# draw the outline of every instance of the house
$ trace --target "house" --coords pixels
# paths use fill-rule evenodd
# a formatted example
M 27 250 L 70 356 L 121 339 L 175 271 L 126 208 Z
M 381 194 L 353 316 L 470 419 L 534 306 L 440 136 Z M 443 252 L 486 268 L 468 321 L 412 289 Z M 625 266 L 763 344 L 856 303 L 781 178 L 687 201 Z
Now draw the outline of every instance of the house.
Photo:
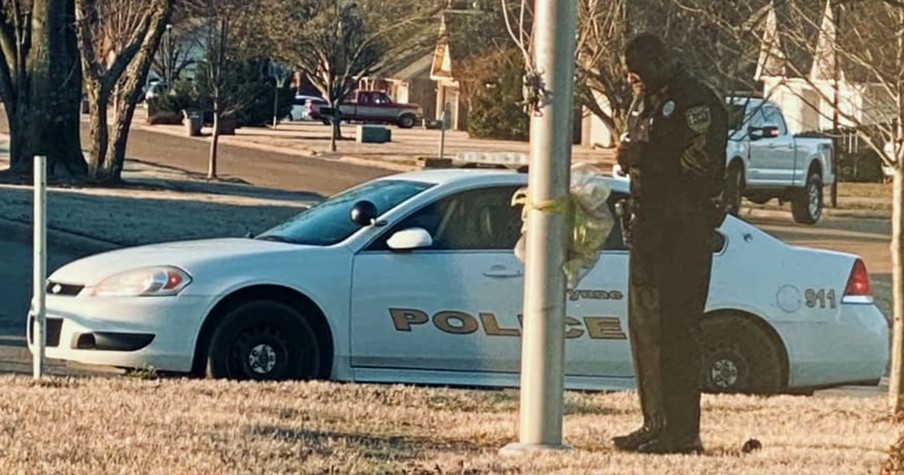
M 806 48 L 783 45 L 775 6 L 771 7 L 767 15 L 756 72 L 754 79 L 763 83 L 763 95 L 780 106 L 788 123 L 788 129 L 795 133 L 832 130 L 835 126 L 843 128 L 880 123 L 896 115 L 882 107 L 883 88 L 878 84 L 870 82 L 868 74 L 849 64 L 841 64 L 836 50 L 840 40 L 831 1 L 827 1 L 818 30 L 814 32 L 815 43 L 812 54 L 806 52 Z M 835 113 L 835 102 L 840 113 Z
M 358 85 L 359 89 L 372 90 L 383 90 L 398 103 L 413 103 L 421 105 L 424 119 L 433 119 L 437 117 L 437 92 L 430 75 L 433 57 L 432 52 L 401 64 L 393 70 L 388 71 L 380 76 L 362 78 Z
M 469 62 L 482 56 L 493 48 L 499 49 L 513 44 L 504 26 L 504 22 L 495 2 L 476 2 L 450 2 L 450 8 L 445 10 L 441 18 L 438 40 L 432 56 L 429 78 L 435 82 L 436 93 L 435 108 L 436 117 L 440 118 L 444 109 L 449 112 L 450 128 L 454 130 L 467 130 L 468 105 L 464 89 L 475 81 L 470 75 Z

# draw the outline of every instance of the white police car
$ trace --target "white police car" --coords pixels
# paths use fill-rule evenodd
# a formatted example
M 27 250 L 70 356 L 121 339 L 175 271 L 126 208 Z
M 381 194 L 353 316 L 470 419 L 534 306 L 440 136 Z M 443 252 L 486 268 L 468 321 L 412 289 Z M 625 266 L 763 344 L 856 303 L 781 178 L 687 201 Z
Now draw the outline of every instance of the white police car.
M 243 379 L 331 378 L 336 380 L 463 385 L 518 386 L 519 374 L 523 267 L 512 251 L 521 231 L 520 208 L 510 206 L 512 192 L 526 184 L 528 175 L 511 170 L 425 170 L 376 179 L 339 194 L 253 239 L 222 239 L 167 243 L 108 252 L 72 262 L 49 277 L 47 355 L 52 358 L 119 367 L 147 368 Z M 789 246 L 744 222 L 729 216 L 720 230 L 705 321 L 705 386 L 714 391 L 776 392 L 853 383 L 876 384 L 886 369 L 888 342 L 887 320 L 872 302 L 868 271 L 855 255 Z M 595 269 L 568 296 L 566 327 L 566 387 L 588 389 L 634 387 L 632 362 L 627 333 L 627 253 L 615 228 Z M 627 195 L 627 181 L 606 178 L 612 189 L 610 203 Z

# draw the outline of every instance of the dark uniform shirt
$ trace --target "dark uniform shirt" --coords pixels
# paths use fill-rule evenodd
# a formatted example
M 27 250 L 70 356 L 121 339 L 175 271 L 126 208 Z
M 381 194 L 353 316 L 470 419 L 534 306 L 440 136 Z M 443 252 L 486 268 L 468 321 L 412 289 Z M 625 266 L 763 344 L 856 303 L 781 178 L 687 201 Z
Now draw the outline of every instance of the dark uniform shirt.
M 721 222 L 721 197 L 724 186 L 727 135 L 727 113 L 722 102 L 714 92 L 691 76 L 680 65 L 663 88 L 635 99 L 635 109 L 629 114 L 628 125 L 631 141 L 643 143 L 640 163 L 630 169 L 634 211 L 638 216 L 663 213 L 670 216 L 713 211 L 717 220 Z

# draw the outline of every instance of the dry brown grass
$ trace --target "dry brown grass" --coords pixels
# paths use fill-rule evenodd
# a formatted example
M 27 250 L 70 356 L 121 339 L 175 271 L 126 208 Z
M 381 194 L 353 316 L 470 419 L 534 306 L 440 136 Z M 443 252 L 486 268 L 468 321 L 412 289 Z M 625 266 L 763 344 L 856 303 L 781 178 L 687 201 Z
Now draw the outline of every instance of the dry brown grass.
M 839 198 L 845 197 L 860 198 L 875 198 L 890 202 L 892 195 L 892 186 L 888 183 L 866 183 L 840 182 L 838 186 L 838 194 Z
M 314 382 L 306 383 L 263 384 L 189 380 L 140 380 L 129 378 L 52 379 L 39 385 L 22 376 L 0 376 L 0 473 L 150 473 L 154 474 L 311 473 L 371 474 L 378 473 L 444 474 L 523 473 L 790 474 L 877 473 L 900 427 L 886 419 L 883 396 L 834 396 L 794 397 L 704 396 L 703 438 L 708 450 L 704 456 L 647 456 L 615 452 L 606 441 L 612 436 L 635 428 L 639 417 L 635 393 L 566 393 L 565 439 L 575 450 L 513 459 L 498 455 L 498 449 L 517 437 L 518 391 L 488 391 Z M 741 455 L 740 446 L 752 436 L 763 443 L 763 450 Z

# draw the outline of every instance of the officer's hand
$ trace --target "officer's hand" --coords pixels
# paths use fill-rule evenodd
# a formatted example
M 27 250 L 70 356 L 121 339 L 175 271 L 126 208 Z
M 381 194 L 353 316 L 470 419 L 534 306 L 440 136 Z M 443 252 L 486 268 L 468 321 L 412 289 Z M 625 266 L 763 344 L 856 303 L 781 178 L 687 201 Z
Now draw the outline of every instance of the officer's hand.
M 621 141 L 617 147 L 616 152 L 616 159 L 619 165 L 626 171 L 640 164 L 642 153 L 642 144 L 635 142 L 631 142 Z

